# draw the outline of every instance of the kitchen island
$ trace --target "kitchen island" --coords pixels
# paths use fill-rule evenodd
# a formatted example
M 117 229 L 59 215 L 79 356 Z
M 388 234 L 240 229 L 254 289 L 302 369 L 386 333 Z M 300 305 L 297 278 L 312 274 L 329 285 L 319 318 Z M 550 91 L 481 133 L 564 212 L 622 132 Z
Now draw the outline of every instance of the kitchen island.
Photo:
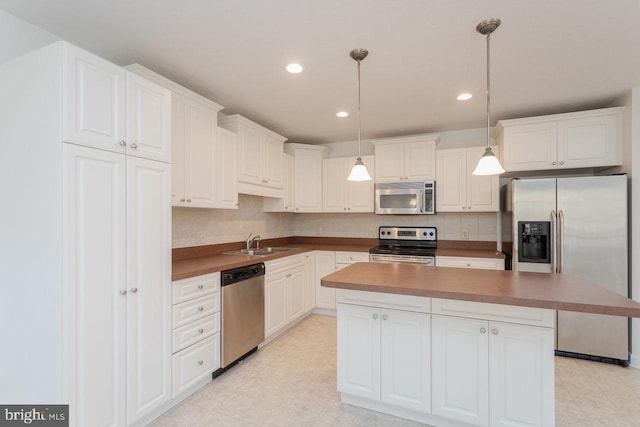
M 503 425 L 525 425 L 554 426 L 554 337 L 555 309 L 633 317 L 640 317 L 640 304 L 570 276 L 506 271 L 487 271 L 411 265 L 358 263 L 322 278 L 322 286 L 337 288 L 338 312 L 338 386 L 343 402 L 438 426 Z

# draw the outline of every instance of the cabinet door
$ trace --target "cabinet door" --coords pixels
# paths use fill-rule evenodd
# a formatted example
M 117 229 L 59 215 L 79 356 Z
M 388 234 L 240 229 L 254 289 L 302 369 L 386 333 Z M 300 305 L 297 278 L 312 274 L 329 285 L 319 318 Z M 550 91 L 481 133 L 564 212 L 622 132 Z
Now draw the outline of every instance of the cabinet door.
M 421 412 L 429 413 L 431 403 L 430 350 L 430 319 L 428 314 L 382 309 L 381 314 L 381 401 Z
M 466 189 L 466 173 L 467 169 L 466 154 L 466 149 L 463 148 L 459 149 L 437 150 L 436 209 L 437 212 L 467 212 Z
M 346 304 L 338 304 L 337 320 L 338 324 L 337 349 L 337 372 L 338 392 L 380 401 L 380 310 L 376 308 Z
M 544 123 L 539 123 L 523 125 L 515 125 L 507 127 L 503 130 L 503 166 L 506 171 L 519 171 L 552 169 L 556 168 L 557 148 L 557 133 L 556 122 L 548 122 Z
M 619 155 L 619 146 L 621 123 L 622 118 L 620 114 L 600 116 L 558 121 L 558 168 L 565 168 L 596 167 L 621 164 L 621 159 Z
M 187 99 L 185 105 L 186 166 L 185 171 L 186 202 L 185 206 L 209 208 L 215 207 L 216 199 L 216 190 L 215 173 L 217 120 L 215 111 L 204 105 Z
M 466 185 L 467 193 L 466 198 L 467 210 L 474 212 L 495 212 L 499 211 L 499 175 L 483 176 L 473 175 L 474 170 L 485 151 L 485 146 L 480 147 L 472 147 L 466 149 L 467 158 L 466 175 L 467 182 Z M 492 149 L 495 155 L 499 158 L 499 147 L 493 145 Z
M 284 169 L 283 174 L 283 185 L 284 191 L 283 210 L 286 212 L 292 212 L 295 207 L 295 178 L 294 163 L 293 156 L 287 154 L 283 154 L 283 165 Z
M 311 311 L 315 306 L 315 253 L 306 253 L 305 256 L 305 281 L 304 286 L 305 312 Z
M 237 135 L 231 131 L 218 127 L 217 129 L 218 133 L 216 155 L 216 161 L 217 167 L 214 174 L 217 182 L 217 192 L 216 207 L 228 209 L 238 209 L 237 174 Z
M 248 126 L 242 125 L 239 127 L 238 140 L 238 181 L 251 184 L 264 185 L 262 174 L 262 166 L 264 153 L 262 151 L 262 133 Z
M 322 198 L 323 192 L 323 166 L 322 153 L 318 151 L 312 150 L 296 149 L 293 159 L 294 163 L 294 177 L 293 181 L 294 191 L 295 212 L 321 212 L 323 200 Z
M 404 179 L 404 158 L 403 144 L 398 143 L 394 144 L 375 145 L 375 156 L 376 160 L 375 167 L 375 182 L 398 182 Z
M 303 266 L 294 270 L 287 274 L 287 323 L 294 321 L 302 316 L 305 312 L 305 271 Z
M 347 177 L 349 173 L 345 174 L 345 162 L 343 158 L 334 158 L 323 160 L 322 187 L 322 212 L 346 212 L 346 203 Z
M 316 251 L 315 259 L 316 263 L 316 278 L 315 282 L 316 296 L 316 308 L 335 310 L 336 297 L 335 296 L 335 289 L 323 287 L 321 285 L 321 278 L 335 271 L 335 252 L 331 251 Z
M 186 205 L 186 199 L 185 176 L 187 174 L 185 166 L 186 162 L 185 105 L 185 101 L 184 97 L 172 92 L 172 142 L 171 146 L 172 182 L 172 189 L 171 196 L 172 206 L 182 206 Z
M 283 188 L 283 142 L 269 136 L 263 135 L 263 173 L 264 185 L 276 188 Z M 321 169 L 321 165 L 317 167 Z
M 170 163 L 171 159 L 171 92 L 167 89 L 160 86 L 138 75 L 128 72 L 126 74 L 127 98 L 126 140 L 127 144 L 127 154 L 139 157 Z
M 343 185 L 346 185 L 347 189 L 346 205 L 348 212 L 367 212 L 374 213 L 374 189 L 375 175 L 371 181 L 362 181 L 358 182 L 354 181 L 343 181 Z M 375 163 L 374 156 L 363 156 L 362 159 L 371 175 L 375 169 Z M 348 160 L 346 172 L 348 173 L 355 162 L 355 158 L 349 158 Z
M 287 322 L 287 302 L 286 298 L 287 286 L 287 280 L 286 273 L 276 273 L 278 274 L 267 275 L 265 279 L 265 337 L 267 338 L 285 326 Z
M 69 400 L 72 418 L 78 426 L 89 425 L 126 425 L 126 296 L 119 293 L 125 291 L 126 269 L 125 156 L 100 150 L 92 149 L 69 144 L 63 144 L 64 195 L 66 216 L 65 257 L 67 261 L 67 294 L 70 379 Z
M 65 67 L 63 106 L 64 113 L 63 128 L 63 140 L 69 142 L 116 152 L 125 153 L 125 147 L 119 144 L 125 139 L 125 96 L 126 90 L 125 71 L 116 65 L 72 45 L 64 43 Z
M 410 181 L 422 181 L 435 179 L 435 141 L 423 141 L 419 142 L 404 143 L 404 174 L 403 179 Z
M 132 157 L 127 157 L 127 332 L 127 422 L 132 423 L 151 412 L 171 398 L 171 237 L 170 164 Z
M 488 322 L 478 320 L 436 315 L 432 315 L 432 414 L 480 426 L 487 426 L 489 421 L 488 380 Z
M 554 336 L 553 329 L 493 322 L 490 322 L 490 348 L 489 352 L 490 390 L 490 409 L 492 426 L 554 426 Z

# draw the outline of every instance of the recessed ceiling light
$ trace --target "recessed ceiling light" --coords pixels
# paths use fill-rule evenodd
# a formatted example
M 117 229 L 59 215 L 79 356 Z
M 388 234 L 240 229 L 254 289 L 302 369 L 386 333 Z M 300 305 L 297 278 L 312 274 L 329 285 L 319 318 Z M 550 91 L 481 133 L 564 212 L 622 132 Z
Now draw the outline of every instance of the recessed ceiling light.
M 292 64 L 287 65 L 286 69 L 289 73 L 293 73 L 294 74 L 299 73 L 303 71 L 303 67 L 299 64 L 295 63 L 290 63 Z
M 472 94 L 468 93 L 463 93 L 457 96 L 457 100 L 463 101 L 468 100 L 472 98 Z
M 341 118 L 345 118 L 345 117 L 349 116 L 349 113 L 344 111 L 341 111 L 337 113 L 336 116 Z

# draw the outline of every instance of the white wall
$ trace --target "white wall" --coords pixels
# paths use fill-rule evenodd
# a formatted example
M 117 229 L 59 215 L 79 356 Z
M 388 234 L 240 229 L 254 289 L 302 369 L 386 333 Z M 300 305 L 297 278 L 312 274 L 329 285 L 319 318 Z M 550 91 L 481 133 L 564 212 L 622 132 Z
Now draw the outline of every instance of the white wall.
M 51 43 L 60 39 L 60 38 L 44 30 L 18 18 L 0 9 L 0 63 L 16 57 Z

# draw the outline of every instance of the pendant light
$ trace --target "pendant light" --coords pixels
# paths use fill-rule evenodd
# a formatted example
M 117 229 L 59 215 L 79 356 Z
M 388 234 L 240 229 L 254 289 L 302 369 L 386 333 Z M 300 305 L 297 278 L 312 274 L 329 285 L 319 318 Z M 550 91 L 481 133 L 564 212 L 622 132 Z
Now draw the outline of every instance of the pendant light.
M 354 165 L 347 179 L 349 181 L 368 181 L 372 179 L 367 170 L 361 158 L 361 123 L 360 110 L 361 106 L 360 85 L 360 62 L 366 58 L 369 52 L 365 49 L 359 48 L 351 51 L 350 56 L 357 62 L 358 82 L 358 109 L 357 113 L 358 117 L 358 156 Z
M 479 161 L 472 175 L 497 175 L 505 172 L 496 156 L 492 151 L 490 145 L 490 128 L 491 124 L 490 117 L 490 34 L 497 29 L 501 23 L 500 19 L 494 18 L 480 22 L 475 29 L 480 33 L 487 36 L 487 88 L 486 92 L 487 96 L 487 146 L 485 152 Z

